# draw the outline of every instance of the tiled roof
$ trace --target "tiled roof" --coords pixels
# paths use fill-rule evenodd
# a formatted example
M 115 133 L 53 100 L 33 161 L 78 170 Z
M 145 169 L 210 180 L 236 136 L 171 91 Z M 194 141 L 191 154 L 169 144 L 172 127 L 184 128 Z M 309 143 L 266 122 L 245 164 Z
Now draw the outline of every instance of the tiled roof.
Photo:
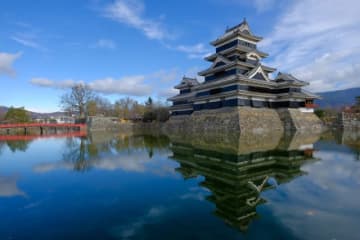
M 179 88 L 190 87 L 195 86 L 199 84 L 198 80 L 196 78 L 192 78 L 186 77 L 184 76 L 180 84 L 176 85 L 175 88 Z
M 275 79 L 276 82 L 283 82 L 281 81 L 291 82 L 307 85 L 308 83 L 304 81 L 298 79 L 292 75 L 291 74 L 283 73 L 279 72 Z

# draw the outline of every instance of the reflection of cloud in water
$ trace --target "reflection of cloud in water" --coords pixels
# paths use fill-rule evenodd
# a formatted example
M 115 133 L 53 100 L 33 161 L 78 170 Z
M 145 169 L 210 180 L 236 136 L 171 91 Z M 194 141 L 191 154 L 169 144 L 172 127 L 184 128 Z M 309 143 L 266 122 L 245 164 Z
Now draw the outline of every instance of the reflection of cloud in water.
M 0 176 L 0 197 L 10 197 L 21 196 L 25 197 L 26 195 L 26 193 L 25 193 L 19 189 L 18 188 L 16 184 L 18 178 L 15 176 Z
M 315 156 L 323 160 L 313 165 L 304 166 L 304 170 L 309 172 L 313 172 L 312 179 L 315 184 L 324 189 L 330 189 L 334 192 L 344 191 L 348 191 L 350 187 L 358 187 L 360 184 L 360 165 L 353 161 L 353 154 L 349 153 L 328 151 L 324 151 L 316 154 Z
M 204 201 L 206 197 L 209 193 L 209 190 L 205 189 L 206 188 L 197 187 L 193 187 L 189 189 L 189 192 L 184 194 L 180 196 L 180 199 L 185 200 L 193 200 Z
M 119 170 L 142 173 L 146 172 L 150 172 L 157 175 L 174 175 L 175 173 L 173 162 L 167 160 L 167 157 L 170 153 L 166 151 L 156 153 L 155 157 L 149 159 L 148 153 L 144 150 L 139 151 L 134 151 L 130 153 L 126 152 L 119 153 L 117 154 L 115 153 L 111 155 L 107 154 L 106 156 L 97 158 L 91 158 L 86 160 L 89 167 L 107 171 Z M 57 161 L 59 162 L 42 163 L 34 166 L 34 171 L 39 173 L 43 173 L 61 169 L 73 170 L 75 167 L 75 163 L 71 161 Z
M 148 212 L 144 215 L 137 218 L 134 221 L 129 224 L 118 226 L 115 227 L 111 229 L 111 235 L 117 238 L 126 239 L 132 238 L 134 236 L 142 230 L 144 226 L 151 223 L 155 223 L 160 220 L 160 218 L 164 215 L 166 211 L 165 207 L 160 206 L 158 207 L 154 207 L 150 208 Z
M 279 186 L 280 195 L 272 191 L 267 194 L 271 200 L 273 214 L 285 224 L 291 228 L 295 235 L 305 239 L 317 239 L 327 237 L 327 239 L 359 239 L 355 236 L 354 227 L 357 223 L 360 215 L 360 203 L 354 199 L 360 199 L 360 166 L 357 162 L 353 161 L 353 154 L 349 153 L 330 151 L 320 151 L 315 154 L 322 160 L 313 164 L 305 165 L 303 168 L 309 175 L 285 185 Z
M 45 201 L 43 200 L 38 200 L 40 201 L 33 202 L 28 204 L 23 207 L 23 209 L 30 209 L 38 207 Z

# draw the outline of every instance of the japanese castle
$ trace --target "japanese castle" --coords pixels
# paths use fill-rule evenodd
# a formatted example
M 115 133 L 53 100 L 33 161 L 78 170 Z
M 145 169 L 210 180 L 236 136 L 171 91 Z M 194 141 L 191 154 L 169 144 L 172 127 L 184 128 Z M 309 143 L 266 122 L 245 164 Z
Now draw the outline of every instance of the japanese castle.
M 257 49 L 257 43 L 261 41 L 262 37 L 254 35 L 250 29 L 245 18 L 242 23 L 226 30 L 224 35 L 210 43 L 215 47 L 215 52 L 204 59 L 212 63 L 209 68 L 198 73 L 199 75 L 204 77 L 204 82 L 200 82 L 195 78 L 184 77 L 180 83 L 174 87 L 179 90 L 179 94 L 167 100 L 174 102 L 171 108 L 171 116 L 184 115 L 190 115 L 194 112 L 210 109 L 217 109 L 225 107 L 230 107 L 245 106 L 255 108 L 270 108 L 274 109 L 283 108 L 299 109 L 302 112 L 313 112 L 313 100 L 319 97 L 302 89 L 302 87 L 310 84 L 300 80 L 290 74 L 279 72 L 274 80 L 270 78 L 270 74 L 276 71 L 276 69 L 262 64 L 261 60 L 269 55 Z

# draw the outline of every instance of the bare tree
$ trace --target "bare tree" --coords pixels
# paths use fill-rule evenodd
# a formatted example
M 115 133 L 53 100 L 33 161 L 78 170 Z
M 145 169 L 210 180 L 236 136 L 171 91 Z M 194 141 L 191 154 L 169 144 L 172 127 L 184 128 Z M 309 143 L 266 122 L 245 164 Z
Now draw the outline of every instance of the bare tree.
M 94 100 L 96 96 L 92 90 L 87 86 L 83 84 L 77 84 L 71 88 L 71 91 L 61 96 L 61 100 L 60 104 L 65 111 L 76 111 L 79 113 L 80 117 L 84 117 L 85 115 L 86 106 L 89 101 Z

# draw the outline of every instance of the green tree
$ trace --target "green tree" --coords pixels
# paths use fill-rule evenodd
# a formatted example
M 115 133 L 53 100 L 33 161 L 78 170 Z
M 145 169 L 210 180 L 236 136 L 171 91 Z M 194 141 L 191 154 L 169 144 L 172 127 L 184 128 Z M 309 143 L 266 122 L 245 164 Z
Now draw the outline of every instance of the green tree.
M 94 99 L 94 100 L 96 104 L 96 113 L 105 116 L 112 116 L 114 115 L 113 106 L 109 100 L 105 98 L 98 96 L 97 95 Z
M 156 121 L 164 122 L 168 120 L 170 115 L 169 116 L 169 111 L 168 106 L 164 103 L 160 101 L 157 101 L 155 104 L 151 98 L 150 96 L 147 101 L 146 103 L 145 101 L 145 111 L 143 117 L 143 121 L 148 122 L 157 120 Z
M 168 107 L 160 106 L 155 109 L 156 120 L 162 122 L 164 122 L 168 120 L 170 116 Z
M 15 123 L 24 123 L 32 121 L 28 113 L 24 108 L 25 107 L 18 108 L 10 107 L 5 115 L 4 120 L 8 122 Z
M 325 116 L 325 111 L 321 109 L 316 109 L 314 113 L 321 119 Z
M 148 122 L 154 121 L 156 119 L 156 115 L 153 108 L 154 107 L 153 105 L 153 101 L 151 97 L 148 97 L 148 99 L 145 103 L 145 111 L 143 117 L 143 121 Z
M 144 115 L 143 116 L 143 121 L 146 122 L 151 122 L 155 120 L 156 120 L 156 114 L 152 111 L 145 111 Z
M 97 105 L 96 101 L 92 100 L 88 102 L 87 105 L 87 110 L 88 116 L 95 116 L 97 113 Z
M 152 107 L 153 105 L 153 101 L 151 97 L 149 97 L 145 104 L 147 107 Z
M 126 98 L 122 98 L 115 102 L 114 107 L 114 112 L 115 116 L 125 119 L 137 119 L 142 118 L 143 115 L 145 111 L 145 106 L 142 104 L 140 104 L 135 100 L 128 97 Z
M 3 121 L 5 116 L 5 113 L 0 113 L 0 121 Z
M 127 98 L 123 98 L 116 101 L 115 106 L 116 104 L 116 109 L 117 115 L 119 118 L 128 119 L 130 118 L 130 114 L 132 107 L 132 106 L 135 101 L 132 99 L 128 97 Z

